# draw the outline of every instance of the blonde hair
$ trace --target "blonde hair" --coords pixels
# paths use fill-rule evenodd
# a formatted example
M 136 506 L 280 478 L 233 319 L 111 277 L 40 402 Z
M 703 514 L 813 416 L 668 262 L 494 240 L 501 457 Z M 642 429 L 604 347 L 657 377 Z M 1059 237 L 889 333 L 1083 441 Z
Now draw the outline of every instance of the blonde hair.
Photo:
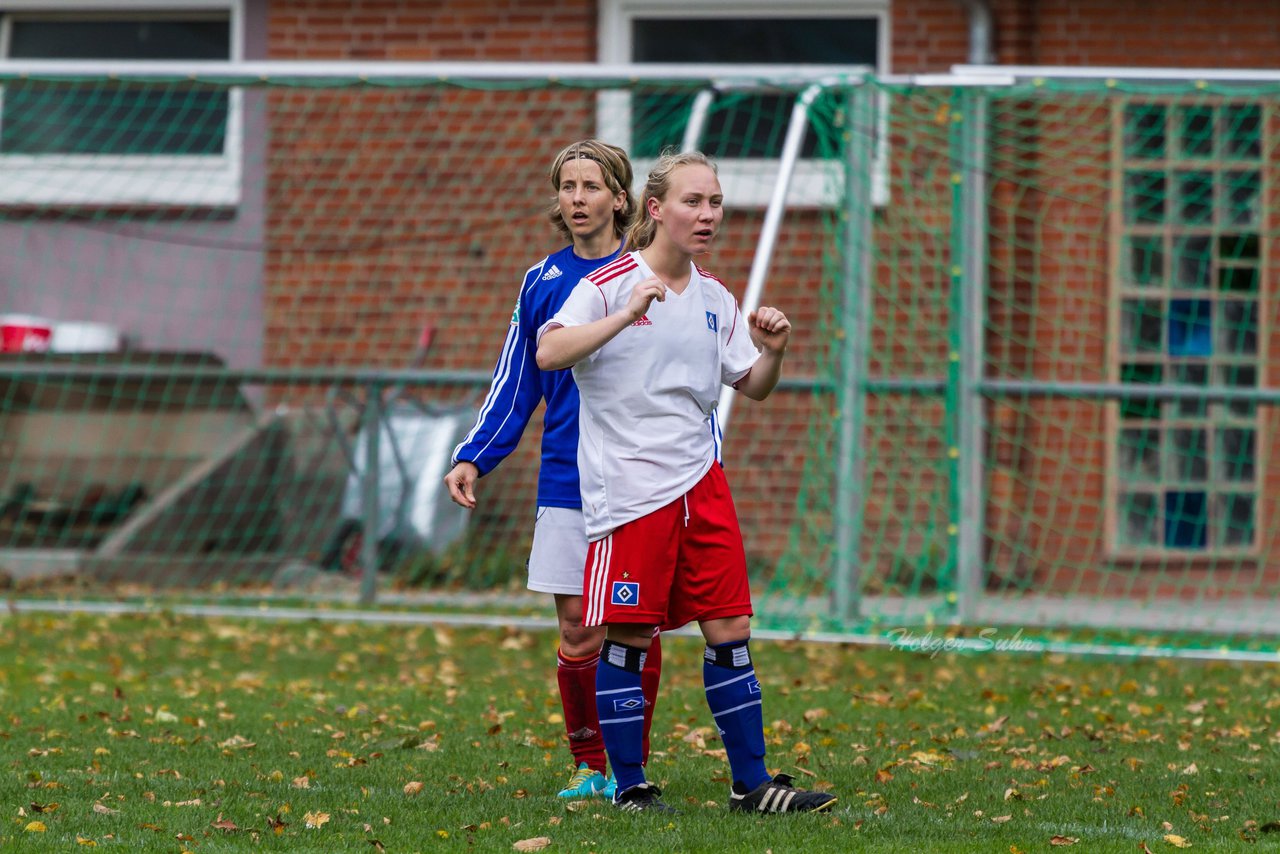
M 593 161 L 599 165 L 605 184 L 613 194 L 625 193 L 623 208 L 614 211 L 614 235 L 620 237 L 626 233 L 636 214 L 636 204 L 630 189 L 634 179 L 632 166 L 626 153 L 622 148 L 608 144 L 593 138 L 588 138 L 571 144 L 562 149 L 553 161 L 549 174 L 549 179 L 555 193 L 548 211 L 548 218 L 561 236 L 572 243 L 573 233 L 564 221 L 558 199 L 560 183 L 560 172 L 566 163 L 581 159 Z
M 648 176 L 639 204 L 639 215 L 627 232 L 624 252 L 646 249 L 652 242 L 656 232 L 657 223 L 652 218 L 648 209 L 648 202 L 652 197 L 662 201 L 670 190 L 672 173 L 679 168 L 691 165 L 703 165 L 717 172 L 714 162 L 702 152 L 696 150 L 677 152 L 672 148 L 663 151 Z

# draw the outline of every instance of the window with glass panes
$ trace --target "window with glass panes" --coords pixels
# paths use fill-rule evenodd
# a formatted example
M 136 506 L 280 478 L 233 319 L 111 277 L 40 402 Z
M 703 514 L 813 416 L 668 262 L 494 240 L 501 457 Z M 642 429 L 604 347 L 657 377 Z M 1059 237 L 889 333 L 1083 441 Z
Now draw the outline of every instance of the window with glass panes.
M 632 62 L 641 63 L 693 64 L 778 63 L 876 66 L 880 21 L 875 17 L 811 18 L 781 14 L 772 18 L 740 17 L 636 17 L 632 24 Z M 715 158 L 775 158 L 780 155 L 795 96 L 758 94 L 739 99 L 751 101 L 752 108 L 710 113 L 702 144 L 706 153 Z M 668 119 L 672 113 L 688 113 L 694 98 L 662 91 L 647 94 L 642 91 L 633 99 L 632 124 L 632 157 L 656 157 L 663 149 L 680 145 L 683 126 Z M 804 141 L 802 156 L 813 157 L 817 145 L 811 134 Z
M 1117 111 L 1122 131 L 1118 220 L 1119 262 L 1112 288 L 1120 314 L 1115 346 L 1118 380 L 1127 383 L 1176 385 L 1191 388 L 1256 388 L 1261 382 L 1266 267 L 1263 262 L 1264 114 L 1260 104 L 1225 100 L 1130 102 Z M 1165 399 L 1135 395 L 1120 400 L 1115 427 L 1114 547 L 1118 553 L 1247 553 L 1257 547 L 1260 512 L 1260 419 L 1256 404 L 1245 402 L 1208 402 L 1201 398 Z
M 130 206 L 135 205 L 236 205 L 240 199 L 241 152 L 241 92 L 172 80 L 153 83 L 122 83 L 102 75 L 86 74 L 75 78 L 26 78 L 5 83 L 0 92 L 0 205 Z M 244 0 L 6 0 L 0 6 L 0 59 L 23 61 L 227 61 L 239 58 Z
M 865 66 L 885 71 L 889 70 L 889 0 L 806 0 L 781 4 L 775 0 L 599 0 L 600 56 L 614 62 L 679 64 L 820 65 L 844 70 Z M 771 94 L 724 91 L 713 94 L 713 104 L 696 145 L 717 160 L 723 190 L 736 207 L 762 205 L 770 200 L 777 167 L 797 93 Z M 599 102 L 599 136 L 627 148 L 642 176 L 663 149 L 681 145 L 695 96 L 659 88 L 638 88 L 630 92 L 604 93 Z M 831 206 L 838 203 L 839 176 L 832 163 L 817 155 L 818 141 L 810 133 L 805 138 L 788 197 L 795 204 Z M 872 175 L 872 201 L 878 205 L 888 202 L 886 147 L 882 128 L 878 129 Z M 823 113 L 833 110 L 822 95 L 813 109 Z
M 23 81 L 6 85 L 4 96 L 4 120 L 0 125 L 0 153 L 19 154 L 218 155 L 225 149 L 228 91 L 136 86 L 105 86 L 101 83 Z M 118 12 L 77 18 L 58 15 L 46 17 L 6 16 L 7 56 L 14 59 L 189 60 L 228 60 L 231 42 L 229 14 L 139 13 Z

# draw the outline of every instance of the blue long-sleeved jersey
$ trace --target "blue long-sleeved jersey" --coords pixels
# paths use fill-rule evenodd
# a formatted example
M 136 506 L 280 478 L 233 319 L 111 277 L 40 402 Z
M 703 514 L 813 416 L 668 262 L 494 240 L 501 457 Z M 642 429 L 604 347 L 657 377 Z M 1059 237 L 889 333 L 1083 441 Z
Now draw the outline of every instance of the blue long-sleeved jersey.
M 578 258 L 570 245 L 544 259 L 527 270 L 488 393 L 473 428 L 453 452 L 453 463 L 471 461 L 483 476 L 494 469 L 516 448 L 528 422 L 541 400 L 546 399 L 537 500 L 538 506 L 581 508 L 577 462 L 579 395 L 570 370 L 542 371 L 536 365 L 537 332 L 559 309 L 580 279 L 617 258 L 618 253 L 599 259 Z

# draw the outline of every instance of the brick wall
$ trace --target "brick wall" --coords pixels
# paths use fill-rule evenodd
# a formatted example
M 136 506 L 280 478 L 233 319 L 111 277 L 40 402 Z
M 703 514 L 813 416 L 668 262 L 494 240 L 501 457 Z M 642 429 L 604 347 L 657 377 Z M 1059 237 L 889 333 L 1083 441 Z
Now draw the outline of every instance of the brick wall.
M 1243 0 L 1237 3 L 1207 3 L 1200 0 L 991 0 L 994 62 L 1015 65 L 1210 68 L 1273 68 L 1280 37 L 1274 24 L 1277 6 L 1270 0 Z M 947 71 L 952 64 L 968 62 L 968 27 L 964 5 L 958 0 L 899 0 L 892 4 L 892 71 L 903 73 Z
M 413 61 L 514 61 L 565 62 L 594 61 L 596 50 L 596 15 L 593 0 L 356 0 L 273 0 L 270 13 L 269 50 L 272 59 L 331 59 Z
M 1274 24 L 1277 8 L 1270 0 L 1247 0 L 1238 3 L 1206 2 L 1202 0 L 1168 0 L 1164 2 L 1109 2 L 1105 0 L 1046 0 L 1035 5 L 1034 37 L 1030 41 L 1027 62 L 1046 65 L 1138 66 L 1196 68 L 1274 68 L 1280 32 Z

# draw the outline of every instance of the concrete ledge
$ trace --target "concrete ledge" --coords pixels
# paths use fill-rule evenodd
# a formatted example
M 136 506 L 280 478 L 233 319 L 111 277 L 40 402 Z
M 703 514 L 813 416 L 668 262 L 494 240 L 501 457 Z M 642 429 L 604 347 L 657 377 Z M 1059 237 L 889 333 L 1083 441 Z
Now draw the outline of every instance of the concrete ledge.
M 82 550 L 70 549 L 34 549 L 0 548 L 0 579 L 6 579 L 15 583 L 33 580 L 40 580 L 79 575 L 83 568 L 83 561 L 88 553 Z

